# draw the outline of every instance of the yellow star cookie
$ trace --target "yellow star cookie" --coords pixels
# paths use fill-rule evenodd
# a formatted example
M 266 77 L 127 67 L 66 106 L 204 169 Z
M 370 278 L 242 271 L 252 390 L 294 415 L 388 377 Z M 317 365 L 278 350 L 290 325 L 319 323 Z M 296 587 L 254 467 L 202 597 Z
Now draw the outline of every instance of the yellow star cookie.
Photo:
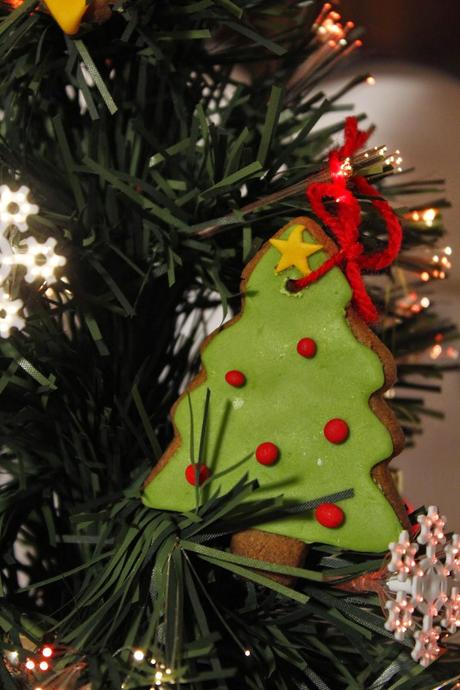
M 294 225 L 290 234 L 287 240 L 275 239 L 269 239 L 270 243 L 282 254 L 279 262 L 275 269 L 278 273 L 292 266 L 294 266 L 305 276 L 312 272 L 306 259 L 310 256 L 323 248 L 322 245 L 305 243 L 302 241 L 303 237 L 304 226 L 300 225 Z

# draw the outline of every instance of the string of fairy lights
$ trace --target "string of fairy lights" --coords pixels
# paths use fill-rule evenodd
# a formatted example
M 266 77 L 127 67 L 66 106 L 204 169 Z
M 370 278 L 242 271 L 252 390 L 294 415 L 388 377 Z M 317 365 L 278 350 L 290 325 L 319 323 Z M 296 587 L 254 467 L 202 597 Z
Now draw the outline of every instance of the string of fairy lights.
M 415 275 L 416 283 L 407 288 L 404 295 L 395 302 L 395 312 L 401 316 L 406 317 L 419 314 L 431 306 L 431 300 L 417 285 L 426 285 L 433 282 L 445 280 L 448 276 L 449 271 L 452 267 L 453 248 L 448 245 L 441 248 L 437 247 L 427 251 L 425 256 L 411 256 L 406 255 L 402 258 L 401 262 L 404 269 Z M 440 225 L 442 218 L 441 209 L 434 207 L 425 208 L 412 210 L 404 214 L 403 219 L 411 225 L 420 230 L 433 228 Z M 445 335 L 440 332 L 433 337 L 433 342 L 425 352 L 432 361 L 443 357 L 454 361 L 459 358 L 459 350 L 449 342 L 445 343 Z
M 164 683 L 175 684 L 175 682 L 172 669 L 168 667 L 164 664 L 159 662 L 153 657 L 148 658 L 145 652 L 141 649 L 135 649 L 132 654 L 133 661 L 139 664 L 147 660 L 150 665 L 154 667 L 154 671 L 153 682 L 151 690 L 161 690 Z M 127 687 L 126 683 L 122 685 L 122 690 L 123 690 Z
M 26 657 L 24 661 L 18 650 L 13 650 L 6 653 L 6 659 L 10 667 L 25 674 L 33 690 L 44 690 L 48 687 L 56 688 L 56 679 L 59 675 L 63 676 L 62 681 L 62 689 L 68 685 L 68 675 L 67 671 L 56 672 L 53 666 L 54 657 L 62 657 L 64 649 L 47 644 Z M 147 666 L 147 676 L 151 673 L 151 685 L 149 690 L 164 690 L 165 686 L 175 686 L 179 681 L 172 668 L 171 668 L 140 648 L 133 648 L 130 653 L 133 667 L 138 667 L 143 664 Z M 127 690 L 131 687 L 129 674 L 121 685 L 119 690 Z M 251 657 L 251 650 L 242 648 L 242 652 L 245 657 Z M 85 665 L 83 662 L 76 665 L 79 671 L 83 670 Z M 75 664 L 70 670 L 71 676 L 75 670 Z M 138 687 L 138 681 L 136 680 L 133 687 Z M 34 685 L 33 681 L 39 684 Z
M 6 653 L 6 659 L 12 670 L 24 673 L 30 685 L 33 690 L 45 690 L 49 687 L 56 688 L 56 680 L 62 675 L 62 688 L 68 687 L 69 677 L 75 670 L 75 664 L 67 671 L 56 672 L 53 666 L 54 657 L 60 658 L 63 654 L 64 649 L 48 644 L 28 655 L 24 660 L 18 651 L 13 650 Z M 148 668 L 152 673 L 150 690 L 161 690 L 167 685 L 176 685 L 177 681 L 171 668 L 145 652 L 141 648 L 132 649 L 131 656 L 134 667 L 144 663 L 148 664 Z M 129 690 L 129 675 L 121 686 L 121 690 Z M 85 663 L 77 664 L 79 672 L 83 670 Z
M 286 84 L 287 100 L 293 100 L 305 96 L 308 91 L 326 72 L 336 67 L 337 63 L 346 59 L 355 51 L 363 45 L 362 40 L 356 36 L 360 32 L 352 21 L 343 22 L 340 13 L 333 9 L 331 3 L 325 3 L 312 26 L 312 37 L 309 44 L 311 51 L 309 55 L 298 67 L 293 73 Z M 366 75 L 358 81 L 366 81 L 370 85 L 375 84 L 375 79 L 370 75 Z
M 23 271 L 23 279 L 28 283 L 41 282 L 51 286 L 56 280 L 56 270 L 66 264 L 66 258 L 55 251 L 57 240 L 49 236 L 44 242 L 40 242 L 33 236 L 22 238 L 22 234 L 29 232 L 29 217 L 38 213 L 39 207 L 28 200 L 29 190 L 25 185 L 14 191 L 8 185 L 0 185 L 0 336 L 6 338 L 10 336 L 12 329 L 23 330 L 26 324 L 24 316 L 24 303 L 20 298 L 14 297 L 12 289 L 17 268 L 21 267 Z
M 334 9 L 331 3 L 324 3 L 312 27 L 317 48 L 294 74 L 288 86 L 295 87 L 299 92 L 321 67 L 332 67 L 332 60 L 342 59 L 362 46 L 362 40 L 352 37 L 356 25 L 351 21 L 342 22 L 341 14 Z M 446 279 L 452 266 L 451 258 L 453 253 L 452 246 L 434 250 L 430 257 L 414 257 L 405 268 L 416 273 L 418 280 L 422 283 Z M 380 178 L 384 176 L 402 172 L 402 158 L 399 151 L 388 153 L 386 147 L 376 148 L 365 152 L 353 160 L 347 159 L 342 163 L 344 176 L 357 174 L 360 166 L 377 153 L 382 157 L 386 170 L 381 174 L 377 173 Z M 431 301 L 427 295 L 419 292 L 414 286 L 405 287 L 405 293 L 395 304 L 396 315 L 405 316 L 416 315 L 430 307 Z M 408 221 L 419 229 L 431 228 L 442 221 L 440 209 L 433 207 L 412 210 L 403 216 L 403 220 Z M 441 357 L 456 360 L 459 356 L 459 350 L 451 344 L 443 343 L 445 337 L 441 332 L 435 335 L 433 343 L 426 352 L 431 360 L 437 360 Z M 366 75 L 363 79 L 351 83 L 351 87 L 363 80 L 372 86 L 377 82 L 372 75 Z
M 46 645 L 29 656 L 24 661 L 17 650 L 13 650 L 6 653 L 6 659 L 13 670 L 21 670 L 31 679 L 33 675 L 36 678 L 51 671 L 53 666 L 52 661 L 55 651 L 52 645 Z M 36 685 L 33 690 L 44 690 L 41 685 Z

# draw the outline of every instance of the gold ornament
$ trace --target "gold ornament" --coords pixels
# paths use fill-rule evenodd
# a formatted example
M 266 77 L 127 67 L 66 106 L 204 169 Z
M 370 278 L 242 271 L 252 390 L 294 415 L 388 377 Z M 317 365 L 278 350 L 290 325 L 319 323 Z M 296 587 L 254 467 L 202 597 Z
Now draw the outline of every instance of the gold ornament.
M 46 6 L 50 13 L 65 33 L 71 35 L 77 33 L 79 29 L 81 20 L 87 9 L 86 0 L 46 0 Z
M 88 4 L 85 0 L 46 0 L 45 5 L 49 12 L 64 32 L 69 35 L 76 34 L 79 30 L 82 19 L 97 23 L 103 23 L 108 20 L 111 16 L 112 11 L 110 7 L 110 0 L 94 0 Z

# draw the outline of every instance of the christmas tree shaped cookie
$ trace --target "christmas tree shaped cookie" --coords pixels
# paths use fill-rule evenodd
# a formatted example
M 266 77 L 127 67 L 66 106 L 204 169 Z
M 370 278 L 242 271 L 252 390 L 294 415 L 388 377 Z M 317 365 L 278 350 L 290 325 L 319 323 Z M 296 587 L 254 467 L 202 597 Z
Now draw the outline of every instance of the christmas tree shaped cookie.
M 405 518 L 404 506 L 391 480 L 387 462 L 403 448 L 402 432 L 381 394 L 394 382 L 394 364 L 390 353 L 353 310 L 351 288 L 340 268 L 334 268 L 303 291 L 293 295 L 286 288 L 286 281 L 314 270 L 338 250 L 335 245 L 309 218 L 296 218 L 268 241 L 244 270 L 242 285 L 243 302 L 241 314 L 211 335 L 202 347 L 202 371 L 172 409 L 176 436 L 144 486 L 144 502 L 153 508 L 178 511 L 194 508 L 198 484 L 203 497 L 220 487 L 221 494 L 232 488 L 245 472 L 260 483 L 257 498 L 283 495 L 287 504 L 301 504 L 318 497 L 334 495 L 339 497 L 310 511 L 293 514 L 235 535 L 232 546 L 237 552 L 280 563 L 301 563 L 307 543 L 320 542 L 360 551 L 382 552 L 398 535 Z M 202 465 L 192 464 L 191 447 L 199 448 L 202 416 L 208 388 L 210 400 Z M 191 425 L 190 407 L 195 421 Z

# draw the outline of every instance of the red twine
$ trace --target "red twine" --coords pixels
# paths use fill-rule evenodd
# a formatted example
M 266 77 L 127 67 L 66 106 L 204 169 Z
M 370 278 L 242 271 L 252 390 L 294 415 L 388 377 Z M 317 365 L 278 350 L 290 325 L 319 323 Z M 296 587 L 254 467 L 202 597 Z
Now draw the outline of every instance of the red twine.
M 347 186 L 347 176 L 342 167 L 344 160 L 350 157 L 365 144 L 369 136 L 369 132 L 359 131 L 356 117 L 348 117 L 345 124 L 345 140 L 343 146 L 330 152 L 329 163 L 332 181 L 324 183 L 313 183 L 307 188 L 306 193 L 314 213 L 331 230 L 340 250 L 317 269 L 301 279 L 289 281 L 289 291 L 297 292 L 318 280 L 335 266 L 341 265 L 353 291 L 354 306 L 361 317 L 368 323 L 378 320 L 378 312 L 367 292 L 362 275 L 362 271 L 379 271 L 389 266 L 398 255 L 402 240 L 402 230 L 398 218 L 387 202 L 380 195 L 377 189 L 361 176 L 352 177 L 352 181 L 357 192 L 368 197 L 384 221 L 388 235 L 386 249 L 365 255 L 363 244 L 359 240 L 360 206 L 356 196 Z M 324 200 L 331 197 L 337 201 L 337 211 L 334 215 L 326 209 Z

